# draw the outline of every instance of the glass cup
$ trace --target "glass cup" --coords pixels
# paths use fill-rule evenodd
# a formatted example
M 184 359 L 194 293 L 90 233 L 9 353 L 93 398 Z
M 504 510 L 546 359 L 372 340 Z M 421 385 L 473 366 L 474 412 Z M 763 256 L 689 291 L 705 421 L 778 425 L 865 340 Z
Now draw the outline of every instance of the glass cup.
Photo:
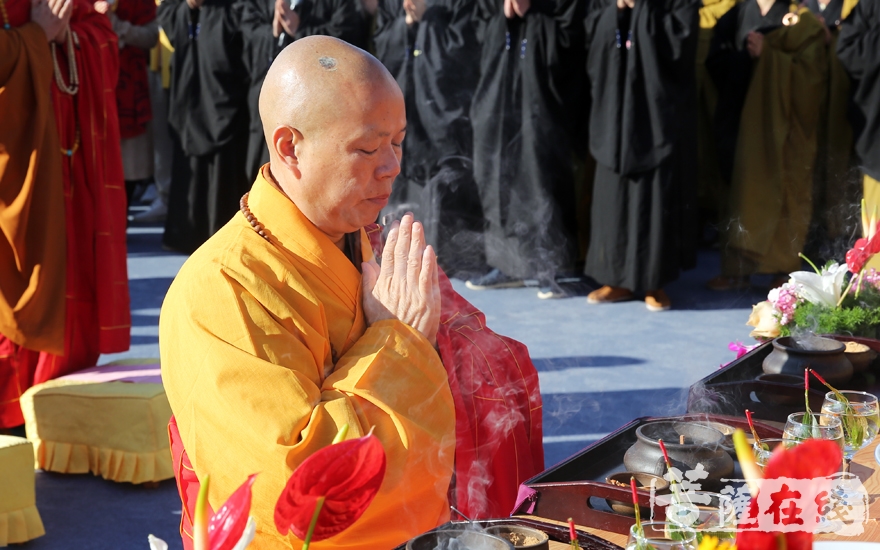
M 757 465 L 763 470 L 770 458 L 773 452 L 781 445 L 788 449 L 793 447 L 800 443 L 800 441 L 794 440 L 787 440 L 776 438 L 765 438 L 761 440 L 763 447 L 758 445 L 757 442 L 753 443 L 753 449 Z
M 827 392 L 821 411 L 822 413 L 840 418 L 844 433 L 844 455 L 847 463 L 851 461 L 855 453 L 870 444 L 876 436 L 880 422 L 880 409 L 877 397 L 865 391 L 839 391 L 846 403 L 834 392 Z
M 833 441 L 839 445 L 842 452 L 844 448 L 844 434 L 842 424 L 839 417 L 821 413 L 812 415 L 812 420 L 805 422 L 807 413 L 801 412 L 789 415 L 783 431 L 783 441 L 794 441 L 801 442 L 808 439 L 823 439 Z
M 673 499 L 666 509 L 666 521 L 672 523 L 695 530 L 697 543 L 701 542 L 704 535 L 710 535 L 722 540 L 735 539 L 737 522 L 736 511 L 732 499 L 728 496 L 711 492 L 693 491 L 686 493 L 686 501 L 679 503 Z
M 638 533 L 637 524 L 631 527 L 627 544 L 625 550 L 697 550 L 696 533 L 693 529 L 669 522 L 641 522 L 642 532 Z

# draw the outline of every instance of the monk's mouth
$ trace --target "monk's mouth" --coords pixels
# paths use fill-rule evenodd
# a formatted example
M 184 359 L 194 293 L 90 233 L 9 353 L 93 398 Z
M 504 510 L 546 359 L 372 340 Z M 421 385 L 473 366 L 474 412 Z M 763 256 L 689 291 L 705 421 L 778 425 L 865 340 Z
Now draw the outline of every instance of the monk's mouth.
M 390 195 L 382 195 L 384 196 L 379 196 L 368 199 L 368 201 L 382 208 L 383 208 L 387 205 L 388 201 Z

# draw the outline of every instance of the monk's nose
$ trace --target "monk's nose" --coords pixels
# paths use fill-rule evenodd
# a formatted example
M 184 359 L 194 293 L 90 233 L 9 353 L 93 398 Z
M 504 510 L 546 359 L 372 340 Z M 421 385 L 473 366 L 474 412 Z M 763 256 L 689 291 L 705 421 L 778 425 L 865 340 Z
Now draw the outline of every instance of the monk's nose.
M 381 147 L 382 155 L 379 164 L 376 170 L 376 178 L 380 180 L 388 178 L 394 179 L 400 172 L 400 160 L 394 146 Z

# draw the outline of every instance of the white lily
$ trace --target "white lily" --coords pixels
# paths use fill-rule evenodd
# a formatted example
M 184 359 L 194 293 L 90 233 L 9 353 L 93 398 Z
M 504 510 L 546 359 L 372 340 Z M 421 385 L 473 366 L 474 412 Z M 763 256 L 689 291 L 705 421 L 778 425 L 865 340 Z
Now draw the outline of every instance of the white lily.
M 832 308 L 836 307 L 843 293 L 844 281 L 847 271 L 846 267 L 835 263 L 822 269 L 820 273 L 801 271 L 790 273 L 791 281 L 797 285 L 798 293 L 806 300 L 814 304 Z
M 151 534 L 148 534 L 148 541 L 150 545 L 150 550 L 168 550 L 168 544 L 163 540 L 158 538 Z

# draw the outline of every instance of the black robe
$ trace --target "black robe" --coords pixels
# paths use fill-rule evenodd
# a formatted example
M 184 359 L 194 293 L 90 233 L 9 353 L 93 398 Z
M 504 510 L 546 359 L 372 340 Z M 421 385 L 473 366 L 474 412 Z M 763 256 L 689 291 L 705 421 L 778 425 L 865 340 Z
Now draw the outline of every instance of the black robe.
M 698 233 L 696 213 L 696 99 L 695 62 L 699 31 L 698 19 L 700 3 L 696 0 L 636 0 L 634 9 L 617 10 L 616 0 L 592 0 L 586 19 L 588 57 L 587 66 L 592 98 L 590 121 L 590 150 L 597 163 L 593 195 L 591 237 L 585 272 L 599 283 L 639 291 L 659 289 L 679 276 L 679 271 L 694 266 Z
M 411 210 L 424 223 L 428 240 L 436 249 L 439 263 L 448 274 L 479 271 L 484 267 L 482 233 L 483 220 L 479 198 L 473 178 L 472 153 L 473 138 L 469 110 L 479 74 L 479 45 L 476 38 L 473 0 L 428 0 L 427 8 L 420 21 L 407 27 L 401 0 L 386 0 L 380 4 L 374 41 L 378 57 L 395 77 L 404 94 L 407 117 L 407 133 L 403 145 L 401 173 L 396 180 L 386 213 L 398 214 L 404 210 Z
M 843 0 L 830 0 L 823 11 L 820 7 L 818 0 L 807 0 L 804 5 L 813 13 L 817 16 L 821 16 L 825 20 L 825 24 L 829 27 L 840 26 L 842 19 Z
M 240 14 L 233 0 L 206 0 L 200 9 L 191 10 L 184 0 L 163 0 L 156 11 L 160 24 L 174 48 L 172 59 L 168 120 L 176 144 L 172 169 L 172 178 L 163 244 L 171 249 L 189 253 L 193 251 L 230 219 L 239 207 L 239 200 L 249 187 L 252 179 L 245 172 L 245 154 L 247 143 L 248 113 L 246 104 L 247 76 L 242 60 L 242 45 L 240 31 Z
M 880 0 L 861 0 L 842 24 L 838 40 L 837 52 L 839 60 L 852 79 L 852 99 L 849 116 L 856 138 L 856 150 L 862 170 L 873 179 L 880 181 Z
M 746 40 L 749 33 L 754 31 L 766 34 L 782 26 L 782 19 L 790 10 L 789 0 L 777 0 L 765 15 L 761 15 L 760 8 L 755 0 L 747 0 L 736 5 L 718 21 L 705 65 L 719 93 L 715 116 L 714 128 L 719 167 L 723 178 L 729 185 L 732 179 L 735 152 L 740 126 L 741 114 L 752 78 L 753 61 L 746 48 Z
M 556 274 L 572 269 L 576 254 L 576 224 L 573 162 L 573 143 L 580 120 L 577 105 L 583 100 L 575 97 L 583 80 L 583 2 L 576 0 L 533 0 L 524 18 L 507 19 L 503 12 L 503 0 L 477 0 L 478 35 L 481 41 L 480 78 L 470 111 L 474 134 L 474 171 L 486 220 L 486 251 L 488 264 L 514 278 L 537 278 L 547 284 Z
M 250 115 L 250 135 L 247 154 L 247 171 L 251 179 L 255 178 L 261 166 L 270 160 L 259 112 L 259 94 L 266 74 L 271 64 L 282 49 L 297 39 L 314 35 L 324 35 L 338 38 L 365 49 L 367 42 L 367 30 L 362 13 L 359 8 L 360 0 L 300 0 L 295 9 L 300 18 L 300 23 L 294 38 L 283 32 L 278 39 L 273 36 L 272 29 L 275 7 L 275 0 L 238 0 L 242 13 L 241 31 L 243 36 L 245 64 L 249 73 L 250 85 L 247 99 Z

